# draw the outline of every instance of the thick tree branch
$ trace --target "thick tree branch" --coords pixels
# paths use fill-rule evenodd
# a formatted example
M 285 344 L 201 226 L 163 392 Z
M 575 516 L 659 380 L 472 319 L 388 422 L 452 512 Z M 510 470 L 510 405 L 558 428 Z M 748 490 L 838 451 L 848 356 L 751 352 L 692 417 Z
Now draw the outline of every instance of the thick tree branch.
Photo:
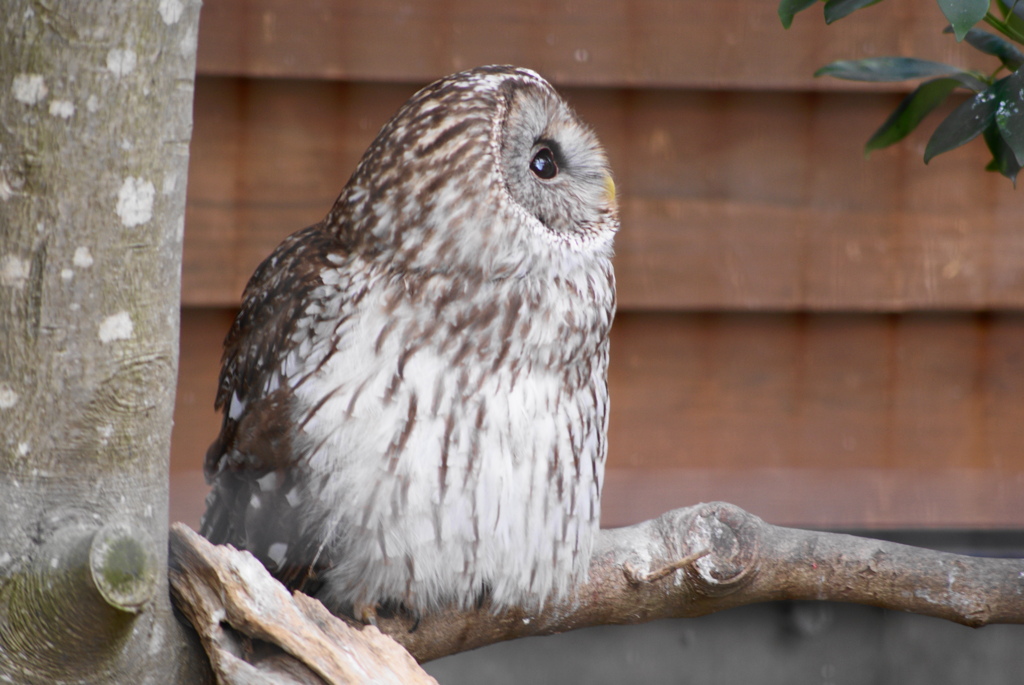
M 991 623 L 1024 623 L 1024 560 L 968 557 L 847 535 L 791 529 L 771 525 L 733 505 L 712 502 L 674 511 L 635 526 L 603 531 L 591 564 L 590 578 L 572 600 L 549 605 L 539 614 L 519 611 L 490 612 L 486 606 L 471 612 L 450 611 L 424 617 L 413 631 L 411 621 L 401 617 L 379 620 L 380 629 L 395 638 L 420 662 L 514 638 L 557 633 L 593 625 L 639 623 L 662 618 L 695 617 L 746 604 L 783 599 L 827 600 L 859 603 L 939 617 L 975 627 Z M 172 554 L 181 559 L 178 547 L 187 543 L 177 531 L 173 536 Z
M 422 620 L 416 631 L 409 633 L 402 622 L 381 622 L 381 626 L 422 662 L 506 639 L 561 632 L 601 624 L 634 624 L 662 618 L 695 617 L 746 604 L 783 599 L 827 600 L 859 603 L 939 617 L 970 625 L 1024 622 L 1024 561 L 968 557 L 853 536 L 772 526 L 731 504 L 711 503 L 671 511 L 658 518 L 631 527 L 603 531 L 592 562 L 589 582 L 579 589 L 577 600 L 549 606 L 537 616 L 518 612 L 448 613 Z M 686 557 L 704 552 L 708 553 L 687 566 L 658 580 L 659 571 Z
M 177 605 L 199 634 L 220 684 L 293 683 L 303 684 L 368 682 L 404 684 L 435 683 L 398 644 L 371 626 L 354 625 L 332 615 L 323 605 L 301 593 L 290 594 L 250 554 L 225 546 L 215 546 L 181 523 L 172 524 L 170 579 Z

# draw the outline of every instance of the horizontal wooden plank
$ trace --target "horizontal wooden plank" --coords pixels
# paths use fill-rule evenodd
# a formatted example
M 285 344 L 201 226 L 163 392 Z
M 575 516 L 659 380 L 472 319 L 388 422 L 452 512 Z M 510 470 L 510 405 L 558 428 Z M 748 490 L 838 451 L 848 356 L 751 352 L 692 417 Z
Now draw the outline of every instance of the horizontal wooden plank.
M 627 314 L 617 317 L 612 338 L 610 454 L 613 466 L 649 468 L 712 468 L 741 470 L 771 467 L 817 469 L 1024 470 L 1024 404 L 1019 399 L 1024 380 L 1024 316 L 923 314 L 893 315 Z
M 679 507 L 710 501 L 725 501 L 744 508 L 772 524 L 806 528 L 887 530 L 927 528 L 942 529 L 1021 529 L 1024 525 L 1024 473 L 960 469 L 948 470 L 758 468 L 740 470 L 722 469 L 672 469 L 654 470 L 611 467 L 608 471 L 602 503 L 602 527 L 616 527 L 638 523 Z
M 604 140 L 621 190 L 623 227 L 618 239 L 616 264 L 622 309 L 890 310 L 1014 308 L 1024 306 L 1024 197 L 1000 176 L 982 172 L 987 153 L 978 141 L 924 165 L 920 161 L 924 135 L 864 161 L 860 146 L 898 100 L 892 95 L 858 94 L 727 93 L 569 89 L 566 95 Z M 411 87 L 205 77 L 198 79 L 186 222 L 183 298 L 186 305 L 234 306 L 252 270 L 286 234 L 322 218 L 377 130 L 411 93 Z
M 1024 408 L 1024 314 L 964 315 L 625 314 L 617 317 L 612 338 L 610 451 L 605 524 L 620 525 L 649 517 L 667 509 L 708 500 L 729 500 L 779 524 L 830 527 L 1024 527 Z M 231 311 L 189 308 L 183 311 L 181 358 L 172 451 L 173 515 L 196 522 L 205 490 L 199 471 L 206 448 L 220 427 L 212 407 L 222 338 L 231 321 Z
M 889 3 L 863 10 L 827 28 L 817 7 L 799 16 L 789 31 L 782 29 L 773 0 L 639 0 L 630 2 L 598 0 L 530 0 L 508 3 L 474 0 L 411 3 L 398 0 L 214 0 L 204 4 L 200 26 L 198 65 L 201 74 L 317 78 L 418 83 L 476 65 L 510 63 L 535 68 L 559 84 L 614 86 L 820 90 L 849 87 L 847 82 L 813 78 L 814 70 L 832 60 L 899 54 L 992 68 L 979 54 L 941 34 L 946 21 L 934 3 Z
M 735 470 L 719 469 L 687 469 L 653 470 L 611 467 L 607 471 L 602 503 L 602 527 L 611 528 L 635 524 L 674 509 L 708 501 L 725 501 L 740 506 L 770 523 L 785 526 L 839 530 L 952 529 L 1021 529 L 1024 525 L 1024 474 L 973 470 L 933 471 L 907 471 L 880 469 L 810 470 L 788 468 Z M 194 469 L 172 473 L 170 519 L 197 528 L 204 508 L 206 488 L 201 471 Z

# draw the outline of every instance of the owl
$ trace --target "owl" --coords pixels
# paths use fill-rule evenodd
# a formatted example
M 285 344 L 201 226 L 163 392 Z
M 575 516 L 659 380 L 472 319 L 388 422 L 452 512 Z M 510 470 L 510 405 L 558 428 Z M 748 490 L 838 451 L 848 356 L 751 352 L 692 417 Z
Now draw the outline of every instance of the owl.
M 205 474 L 212 486 L 201 530 L 210 541 L 249 550 L 283 583 L 312 592 L 333 611 L 369 620 L 379 607 L 398 607 L 419 616 L 444 607 L 468 608 L 486 599 L 496 611 L 514 605 L 537 611 L 548 601 L 566 598 L 585 577 L 598 527 L 608 419 L 608 337 L 616 306 L 611 244 L 619 225 L 614 186 L 606 157 L 596 137 L 544 79 L 528 69 L 491 65 L 448 76 L 417 92 L 378 133 L 324 221 L 291 235 L 259 266 L 246 287 L 240 312 L 227 336 L 215 406 L 224 413 L 221 431 L 206 455 Z

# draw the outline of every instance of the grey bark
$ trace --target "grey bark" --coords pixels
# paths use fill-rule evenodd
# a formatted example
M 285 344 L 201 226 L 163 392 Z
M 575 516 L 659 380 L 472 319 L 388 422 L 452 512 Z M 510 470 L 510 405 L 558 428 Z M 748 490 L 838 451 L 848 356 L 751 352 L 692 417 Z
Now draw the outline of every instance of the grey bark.
M 0 680 L 30 683 L 77 682 L 134 683 L 203 682 L 207 669 L 191 636 L 174 617 L 168 597 L 166 566 L 169 444 L 177 366 L 181 252 L 199 8 L 198 0 L 105 0 L 65 3 L 5 0 L 0 17 L 4 34 L 0 49 Z
M 494 611 L 486 604 L 471 610 L 451 609 L 415 618 L 399 613 L 389 618 L 377 616 L 377 626 L 422 662 L 511 639 L 552 634 L 599 625 L 643 623 L 657 619 L 695 617 L 748 604 L 776 600 L 827 600 L 865 604 L 943 618 L 976 627 L 998 623 L 1024 623 L 1024 560 L 964 556 L 846 535 L 773 526 L 732 504 L 710 503 L 675 510 L 632 527 L 602 530 L 590 565 L 589 580 L 577 588 L 575 597 L 547 604 L 539 613 L 516 608 Z M 296 649 L 294 640 L 295 628 L 280 617 L 295 612 L 282 589 L 248 552 L 239 552 L 227 546 L 214 546 L 182 524 L 173 524 L 171 539 L 172 590 L 183 612 L 189 615 L 211 654 L 250 655 L 249 667 L 291 674 L 303 666 L 323 675 L 321 654 L 353 654 L 360 648 L 350 634 L 339 631 L 318 638 L 332 647 Z M 242 682 L 221 665 L 240 666 L 234 661 L 213 657 L 224 682 Z M 304 606 L 307 600 L 296 591 L 294 601 Z M 254 596 L 260 598 L 258 610 L 249 609 Z

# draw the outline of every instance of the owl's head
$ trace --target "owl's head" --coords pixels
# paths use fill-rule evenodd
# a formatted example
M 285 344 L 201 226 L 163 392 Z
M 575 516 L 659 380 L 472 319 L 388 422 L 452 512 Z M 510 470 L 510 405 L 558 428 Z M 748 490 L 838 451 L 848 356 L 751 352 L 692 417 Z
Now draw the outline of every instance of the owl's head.
M 362 249 L 411 269 L 435 269 L 448 266 L 475 267 L 497 277 L 523 273 L 553 262 L 607 260 L 618 224 L 615 188 L 604 152 L 593 132 L 581 121 L 548 82 L 531 70 L 507 66 L 488 66 L 454 74 L 419 90 L 386 124 L 366 152 L 328 219 L 354 249 Z

